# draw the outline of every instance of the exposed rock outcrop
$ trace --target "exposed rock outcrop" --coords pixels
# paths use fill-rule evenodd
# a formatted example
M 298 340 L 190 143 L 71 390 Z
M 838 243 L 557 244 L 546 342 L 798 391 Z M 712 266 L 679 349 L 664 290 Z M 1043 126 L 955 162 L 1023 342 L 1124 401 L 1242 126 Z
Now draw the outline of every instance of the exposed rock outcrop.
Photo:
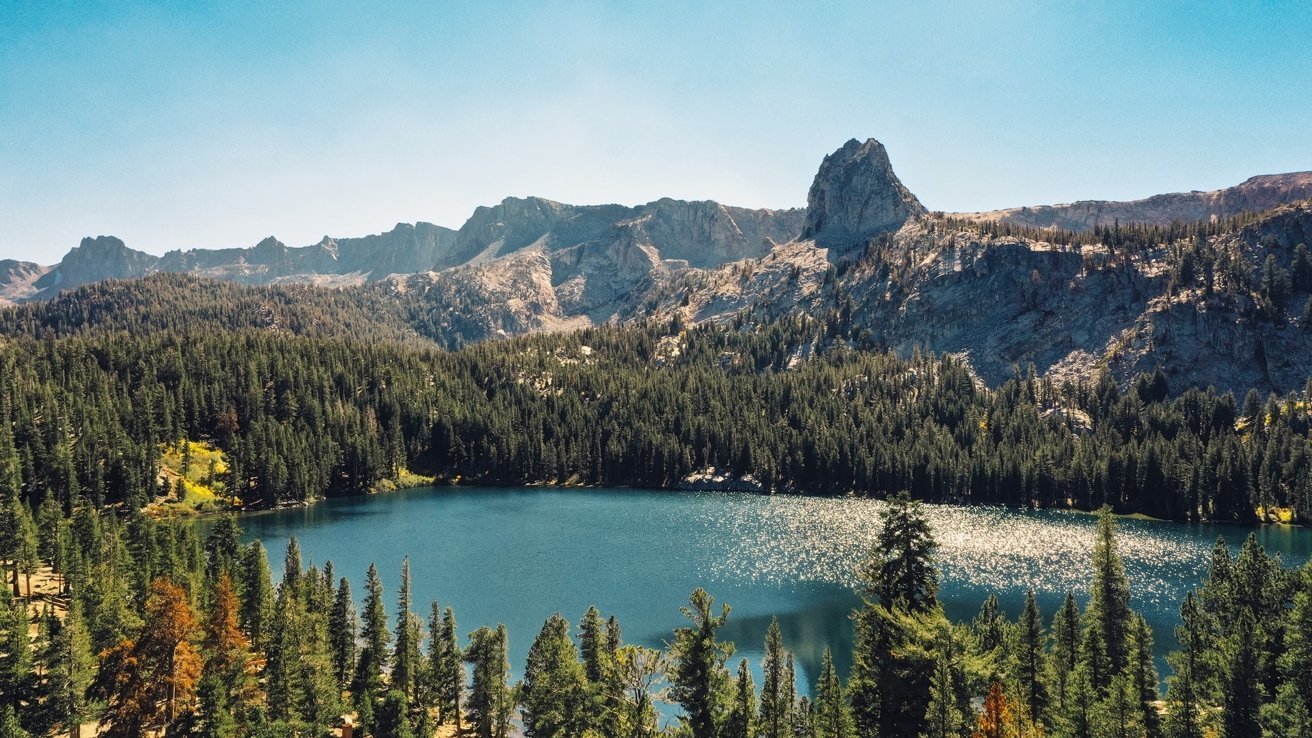
M 836 152 L 825 157 L 809 191 L 807 212 L 801 238 L 814 240 L 824 247 L 841 248 L 861 243 L 875 235 L 898 229 L 909 219 L 925 214 L 925 208 L 901 182 L 893 171 L 885 147 L 873 138 L 861 143 L 853 138 Z
M 1262 211 L 1312 197 L 1312 172 L 1255 176 L 1236 186 L 1215 191 L 1161 194 L 1135 201 L 1112 201 L 1090 200 L 1067 204 L 1020 207 L 994 211 L 957 214 L 963 217 L 1004 222 L 1029 227 L 1087 231 L 1096 226 L 1136 223 L 1167 225 L 1176 221 L 1184 223 L 1230 217 L 1241 213 Z

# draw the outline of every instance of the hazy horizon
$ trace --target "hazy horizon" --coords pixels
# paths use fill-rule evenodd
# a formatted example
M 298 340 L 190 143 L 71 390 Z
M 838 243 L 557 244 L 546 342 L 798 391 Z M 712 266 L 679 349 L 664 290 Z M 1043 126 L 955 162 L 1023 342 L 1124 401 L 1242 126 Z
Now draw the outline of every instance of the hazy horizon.
M 1296 90 L 1312 88 L 1312 6 L 1232 5 L 1201 9 L 1187 3 L 1116 3 L 1080 8 L 1012 4 L 934 8 L 853 2 L 796 8 L 775 3 L 667 4 L 650 10 L 598 3 L 393 5 L 384 13 L 333 3 L 291 3 L 273 8 L 123 4 L 109 9 L 69 10 L 19 2 L 0 9 L 0 256 L 52 264 L 85 236 L 113 235 L 142 251 L 251 246 L 269 234 L 292 246 L 386 231 L 399 222 L 427 221 L 457 229 L 475 208 L 513 196 L 537 196 L 574 204 L 638 204 L 666 197 L 762 208 L 801 207 L 819 161 L 849 138 L 882 140 L 902 181 L 932 210 L 961 211 L 1095 199 L 1130 200 L 1164 192 L 1218 189 L 1254 176 L 1312 169 L 1312 102 Z

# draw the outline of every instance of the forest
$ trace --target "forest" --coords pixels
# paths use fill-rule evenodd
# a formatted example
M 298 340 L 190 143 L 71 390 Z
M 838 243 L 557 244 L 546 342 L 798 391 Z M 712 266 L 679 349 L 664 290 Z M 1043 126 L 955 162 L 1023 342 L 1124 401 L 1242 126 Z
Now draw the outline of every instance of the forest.
M 1178 520 L 1306 522 L 1312 518 L 1312 441 L 1309 437 L 1308 391 L 1263 396 L 1253 390 L 1241 399 L 1209 390 L 1171 388 L 1159 371 L 1122 387 L 1106 375 L 1093 383 L 1057 383 L 1021 368 L 997 389 L 982 386 L 959 359 L 928 355 L 900 357 L 859 344 L 840 319 L 819 320 L 800 315 L 764 324 L 743 316 L 727 325 L 687 327 L 677 321 L 481 343 L 454 350 L 376 338 L 250 328 L 201 330 L 188 318 L 149 313 L 155 323 L 87 329 L 12 329 L 0 342 L 0 485 L 23 502 L 16 514 L 32 517 L 50 500 L 68 515 L 83 502 L 135 510 L 176 493 L 160 472 L 161 450 L 200 441 L 225 455 L 217 479 L 231 508 L 266 508 L 379 490 L 412 473 L 443 483 L 593 485 L 680 489 L 708 470 L 742 488 L 804 494 L 881 496 L 903 489 L 922 501 L 1113 510 Z
M 462 635 L 452 608 L 413 602 L 408 560 L 393 599 L 384 590 L 373 565 L 366 574 L 360 608 L 350 581 L 327 564 L 305 566 L 295 537 L 288 543 L 277 585 L 260 542 L 244 544 L 236 517 L 219 518 L 202 541 L 195 524 L 105 513 L 83 503 L 70 519 L 53 512 L 41 527 L 11 532 L 18 543 L 0 591 L 0 738 L 87 734 L 91 725 L 104 736 L 278 737 L 339 735 L 347 724 L 356 736 L 403 738 L 462 735 L 483 738 L 638 738 L 661 735 L 701 738 L 828 738 L 903 736 L 994 738 L 1049 735 L 1075 738 L 1307 736 L 1312 728 L 1312 567 L 1286 569 L 1250 535 L 1236 556 L 1218 539 L 1205 584 L 1182 601 L 1169 678 L 1159 681 L 1148 622 L 1134 612 L 1111 511 L 1103 507 L 1095 531 L 1088 592 L 1069 593 L 1056 613 L 1040 613 L 1033 591 L 1015 620 L 1005 616 L 990 596 L 970 622 L 949 622 L 937 597 L 936 542 L 919 503 L 902 493 L 884 509 L 878 539 L 860 570 L 862 605 L 851 615 L 855 636 L 851 674 L 840 675 L 828 650 L 806 696 L 776 619 L 766 637 L 759 687 L 733 645 L 717 636 L 733 611 L 699 588 L 681 610 L 688 621 L 672 633 L 664 650 L 624 643 L 621 624 L 590 607 L 575 626 L 556 613 L 536 633 L 517 682 L 510 679 L 505 626 L 478 628 Z M 18 561 L 29 548 L 54 586 L 37 593 Z

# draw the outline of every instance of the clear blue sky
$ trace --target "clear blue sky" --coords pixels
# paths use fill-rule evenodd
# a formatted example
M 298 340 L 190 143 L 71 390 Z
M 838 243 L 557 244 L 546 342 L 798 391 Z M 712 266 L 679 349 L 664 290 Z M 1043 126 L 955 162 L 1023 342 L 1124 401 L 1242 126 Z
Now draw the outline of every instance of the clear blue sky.
M 666 196 L 766 207 L 802 206 L 819 159 L 851 137 L 883 140 L 903 181 L 932 209 L 966 210 L 1227 186 L 1254 174 L 1312 169 L 1312 2 L 818 2 L 502 3 L 162 2 L 66 3 L 8 0 L 0 6 L 0 256 L 52 263 L 85 235 L 114 234 L 142 250 L 251 245 L 270 233 L 293 245 L 384 230 L 399 221 L 427 220 L 458 228 L 474 206 L 529 193 L 571 203 L 639 203 Z

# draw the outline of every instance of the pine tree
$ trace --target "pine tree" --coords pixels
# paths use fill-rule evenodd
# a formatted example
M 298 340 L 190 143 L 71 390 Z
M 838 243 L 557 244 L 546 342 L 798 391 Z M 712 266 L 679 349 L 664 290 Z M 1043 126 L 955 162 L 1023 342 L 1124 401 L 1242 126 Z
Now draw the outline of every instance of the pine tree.
M 73 601 L 71 608 L 49 641 L 50 647 L 45 657 L 45 683 L 42 690 L 44 704 L 50 714 L 49 724 L 62 727 L 64 732 L 72 738 L 81 738 L 81 722 L 90 717 L 92 706 L 85 696 L 95 674 L 96 660 L 91 650 L 90 637 L 77 601 Z
M 810 708 L 811 716 L 814 721 L 816 738 L 852 738 L 856 735 L 854 723 L 845 693 L 835 667 L 830 649 L 826 648 L 822 655 L 821 669 L 817 679 L 815 699 Z
M 392 689 L 386 694 L 378 711 L 374 731 L 374 738 L 415 738 L 415 733 L 411 725 L 409 705 L 405 692 L 398 689 Z
M 870 596 L 875 598 L 887 608 L 899 607 L 912 612 L 925 612 L 935 607 L 938 581 L 932 558 L 937 547 L 920 505 L 904 492 L 890 499 L 882 515 L 882 527 L 876 544 L 861 571 Z
M 786 666 L 788 655 L 783 647 L 778 618 L 773 618 L 766 635 L 764 658 L 762 664 L 763 679 L 759 710 L 759 734 L 764 738 L 784 738 L 791 733 L 791 715 L 793 707 L 792 686 L 787 680 Z
M 304 702 L 303 683 L 300 677 L 299 662 L 304 650 L 304 639 L 306 635 L 306 615 L 302 603 L 293 595 L 290 587 L 282 585 L 279 589 L 274 615 L 269 628 L 269 641 L 266 648 L 267 665 L 264 673 L 269 715 L 274 720 L 289 722 L 299 719 L 300 705 Z
M 238 625 L 238 601 L 227 569 L 220 569 L 217 580 L 212 588 L 210 612 L 204 626 L 204 648 L 205 660 L 201 678 L 210 678 L 208 699 L 212 700 L 211 710 L 243 711 L 262 700 L 257 678 L 264 664 L 251 650 L 250 643 Z M 203 716 L 206 723 L 214 722 L 215 716 L 206 710 Z
M 13 503 L 13 520 L 11 524 L 14 530 L 14 538 L 10 545 L 10 555 L 13 559 L 16 572 L 23 575 L 25 587 L 25 596 L 30 598 L 32 594 L 31 576 L 39 571 L 41 563 L 39 555 L 39 541 L 34 519 L 28 507 L 15 499 Z
M 1011 706 L 1000 683 L 994 682 L 988 691 L 981 714 L 977 718 L 976 729 L 972 734 L 972 738 L 1011 738 L 1014 733 L 1013 728 L 1015 720 Z
M 580 623 L 580 649 L 587 678 L 591 683 L 596 684 L 600 683 L 604 677 L 606 648 L 604 627 L 599 610 L 594 606 L 590 606 Z
M 0 645 L 0 698 L 17 712 L 23 704 L 34 700 L 36 683 L 29 629 L 30 622 L 26 605 L 22 602 L 12 600 L 5 588 L 4 594 L 0 599 L 0 636 L 4 637 Z
M 106 735 L 116 738 L 142 735 L 148 726 L 172 724 L 181 711 L 189 711 L 201 669 L 201 657 L 192 643 L 198 628 L 185 591 L 162 577 L 152 583 L 146 607 L 146 620 L 136 641 L 123 641 L 101 657 L 101 667 L 91 692 L 108 703 L 102 722 L 108 725 Z
M 1142 721 L 1143 715 L 1140 698 L 1129 675 L 1124 671 L 1117 674 L 1110 682 L 1106 697 L 1097 707 L 1094 718 L 1096 735 L 1111 738 L 1146 738 L 1148 732 Z
M 671 651 L 673 667 L 670 679 L 672 685 L 671 696 L 683 709 L 682 722 L 695 738 L 715 738 L 726 720 L 730 699 L 729 676 L 724 663 L 733 653 L 733 645 L 720 643 L 716 639 L 716 632 L 726 623 L 729 612 L 728 604 L 722 605 L 721 614 L 717 616 L 713 612 L 714 599 L 699 587 L 691 596 L 689 606 L 682 609 L 683 614 L 691 621 L 691 626 L 676 629 Z
M 18 456 L 15 446 L 7 402 L 0 410 L 0 559 L 12 562 L 12 592 L 14 597 L 20 596 L 19 577 L 20 540 L 22 533 L 20 527 L 22 483 Z
M 1222 737 L 1227 738 L 1260 738 L 1262 731 L 1260 719 L 1260 707 L 1263 701 L 1262 690 L 1259 680 L 1261 667 L 1255 622 L 1250 614 L 1243 612 L 1236 623 L 1234 633 L 1226 645 L 1225 662 L 1222 689 Z
M 582 735 L 589 722 L 587 713 L 589 688 L 584 666 L 580 664 L 578 652 L 569 634 L 570 624 L 557 613 L 548 619 L 530 648 L 523 680 L 519 686 L 519 696 L 525 735 L 529 738 L 569 738 Z
M 1016 644 L 1013 650 L 1014 672 L 1018 686 L 1020 698 L 1031 720 L 1040 723 L 1044 721 L 1047 703 L 1047 691 L 1044 682 L 1044 670 L 1043 651 L 1045 637 L 1042 618 L 1032 589 L 1027 592 L 1024 608 L 1018 622 Z
M 724 738 L 754 738 L 756 705 L 755 688 L 747 660 L 740 661 L 734 691 L 734 698 L 724 730 Z
M 479 629 L 470 635 L 470 643 L 465 652 L 465 658 L 472 666 L 472 679 L 467 705 L 470 728 L 477 738 L 507 738 L 513 709 L 513 697 L 507 683 L 509 666 L 507 659 L 507 641 L 504 626 L 500 626 L 495 630 L 485 627 Z
M 285 552 L 282 582 L 280 586 L 285 589 L 290 597 L 300 599 L 302 595 L 302 562 L 300 548 L 297 539 L 293 534 L 289 539 Z
M 1067 688 L 1067 697 L 1064 709 L 1059 716 L 1060 735 L 1066 738 L 1094 738 L 1097 728 L 1095 715 L 1100 699 L 1098 691 L 1093 684 L 1088 663 L 1082 660 L 1071 675 Z
M 362 643 L 352 692 L 362 694 L 368 693 L 375 694 L 380 691 L 387 652 L 391 636 L 388 631 L 385 608 L 383 601 L 383 587 L 376 568 L 372 563 L 367 571 L 366 594 L 362 619 L 361 638 Z
M 1158 686 L 1158 676 L 1154 659 L 1152 634 L 1150 626 L 1142 616 L 1136 614 L 1131 622 L 1128 645 L 1127 662 L 1124 672 L 1128 679 L 1140 712 L 1138 722 L 1148 736 L 1155 738 L 1161 734 L 1160 718 L 1154 704 L 1159 699 Z
M 1204 734 L 1199 707 L 1202 698 L 1200 676 L 1203 672 L 1207 638 L 1204 623 L 1205 615 L 1194 594 L 1190 592 L 1186 596 L 1181 608 L 1181 623 L 1176 628 L 1176 638 L 1182 649 L 1168 656 L 1174 674 L 1168 679 L 1168 707 L 1167 734 L 1173 738 L 1201 738 Z
M 259 541 L 254 541 L 246 547 L 242 559 L 242 571 L 240 624 L 250 640 L 257 648 L 265 648 L 268 644 L 269 626 L 273 616 L 274 596 L 269 567 L 264 548 Z
M 329 622 L 330 645 L 334 670 L 339 690 L 347 691 L 353 681 L 359 624 L 349 580 L 342 576 L 337 589 Z
M 1284 682 L 1279 686 L 1275 701 L 1270 707 L 1267 722 L 1275 726 L 1277 735 L 1290 738 L 1312 738 L 1312 563 L 1301 569 L 1299 591 L 1293 596 L 1293 605 L 1289 615 L 1288 628 L 1285 640 L 1286 650 L 1278 659 L 1278 668 Z
M 6 704 L 0 705 L 0 738 L 31 738 L 30 734 L 23 728 L 19 720 L 16 712 L 12 705 Z
M 235 580 L 241 576 L 242 547 L 240 542 L 241 532 L 234 515 L 223 515 L 217 519 L 205 542 L 206 566 L 206 580 L 210 583 L 216 582 L 220 575 L 225 572 Z
M 462 709 L 466 680 L 464 666 L 465 658 L 459 646 L 457 635 L 457 627 L 453 609 L 447 606 L 442 617 L 440 634 L 435 630 L 433 637 L 435 651 L 432 660 L 432 670 L 435 676 L 438 708 L 440 723 L 447 724 L 454 722 L 459 734 L 462 723 Z
M 412 610 L 410 570 L 408 556 L 402 564 L 400 589 L 398 595 L 398 606 L 395 648 L 392 661 L 391 688 L 401 690 L 410 702 L 414 702 L 416 697 L 422 658 L 421 653 L 422 629 L 421 622 Z
M 1123 564 L 1117 548 L 1115 520 L 1110 507 L 1099 509 L 1093 561 L 1094 572 L 1089 612 L 1092 626 L 1098 629 L 1109 660 L 1110 670 L 1105 673 L 1093 673 L 1095 687 L 1105 688 L 1113 674 L 1123 669 L 1126 662 L 1127 636 L 1132 615 L 1130 607 L 1130 591 Z

